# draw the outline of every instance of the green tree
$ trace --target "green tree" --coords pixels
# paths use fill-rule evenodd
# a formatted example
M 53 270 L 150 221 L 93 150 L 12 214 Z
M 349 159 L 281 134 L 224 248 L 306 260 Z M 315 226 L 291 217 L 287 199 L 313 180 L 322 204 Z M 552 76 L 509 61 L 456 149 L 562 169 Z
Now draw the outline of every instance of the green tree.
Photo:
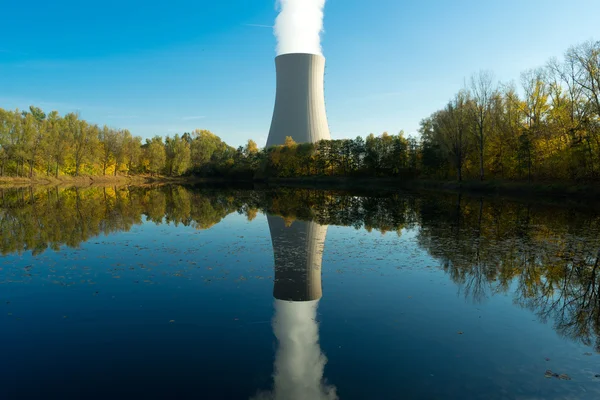
M 69 150 L 69 138 L 66 134 L 67 130 L 67 120 L 61 118 L 57 111 L 53 111 L 48 115 L 47 124 L 47 133 L 45 147 L 48 157 L 54 164 L 54 173 L 55 177 L 59 177 L 59 171 L 63 166 L 65 162 L 65 159 Z
M 160 173 L 165 167 L 166 160 L 166 156 L 165 147 L 162 139 L 160 136 L 156 136 L 151 139 L 146 139 L 145 155 L 148 171 L 153 175 L 161 174 Z
M 141 137 L 137 136 L 133 137 L 128 130 L 123 130 L 123 147 L 122 154 L 124 162 L 127 167 L 127 174 L 130 174 L 134 167 L 140 163 L 140 158 L 142 154 L 142 141 Z
M 176 135 L 172 138 L 168 137 L 165 139 L 166 159 L 166 164 L 169 175 L 181 175 L 189 169 L 191 160 L 191 151 L 189 143 L 182 139 L 179 135 Z
M 117 135 L 115 130 L 111 129 L 105 125 L 102 129 L 99 130 L 99 139 L 101 160 L 103 175 L 106 175 L 106 171 L 108 167 L 112 162 L 115 158 L 115 152 L 118 151 L 117 146 Z M 116 172 L 116 166 L 115 169 Z
M 65 117 L 67 127 L 72 148 L 73 158 L 75 165 L 75 177 L 80 175 L 82 165 L 86 162 L 91 162 L 96 152 L 98 135 L 98 127 L 94 125 L 89 125 L 85 120 L 80 120 L 78 115 L 74 113 L 68 113 Z

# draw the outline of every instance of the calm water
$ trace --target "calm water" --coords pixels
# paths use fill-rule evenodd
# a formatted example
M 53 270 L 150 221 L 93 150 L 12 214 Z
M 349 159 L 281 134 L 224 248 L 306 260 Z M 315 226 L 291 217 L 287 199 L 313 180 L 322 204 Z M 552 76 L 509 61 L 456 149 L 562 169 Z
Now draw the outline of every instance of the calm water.
M 600 399 L 600 215 L 563 208 L 452 195 L 396 194 L 377 198 L 309 190 L 261 191 L 172 187 L 164 188 L 104 188 L 0 191 L 0 355 L 0 399 L 129 399 L 134 398 L 249 399 Z

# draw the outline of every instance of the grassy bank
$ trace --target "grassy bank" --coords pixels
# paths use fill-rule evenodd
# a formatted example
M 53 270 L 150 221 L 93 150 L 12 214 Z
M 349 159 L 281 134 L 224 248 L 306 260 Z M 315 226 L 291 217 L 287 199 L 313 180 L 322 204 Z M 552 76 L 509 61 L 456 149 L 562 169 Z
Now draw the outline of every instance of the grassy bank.
M 150 184 L 170 184 L 189 185 L 207 183 L 212 183 L 227 184 L 239 182 L 252 183 L 251 180 L 240 180 L 220 178 L 208 178 L 189 176 L 180 176 L 176 177 L 164 176 L 137 175 L 127 176 L 81 176 L 77 177 L 69 176 L 52 177 L 38 176 L 30 178 L 22 177 L 0 177 L 0 188 L 21 187 L 25 187 L 34 186 L 38 187 L 49 186 L 63 186 L 76 187 L 101 186 L 143 185 Z
M 406 190 L 460 192 L 485 195 L 494 195 L 525 198 L 551 198 L 555 200 L 586 201 L 600 202 L 600 184 L 555 182 L 543 182 L 485 181 L 453 181 L 389 178 L 357 177 L 326 177 L 271 178 L 262 180 L 240 180 L 225 178 L 177 177 L 139 175 L 135 176 L 84 176 L 78 177 L 62 176 L 58 178 L 50 177 L 19 178 L 13 177 L 0 177 L 0 187 L 39 186 L 71 186 L 116 185 L 173 184 L 191 185 L 196 184 L 255 184 L 259 186 L 276 187 L 292 187 L 316 189 L 350 190 L 354 192 L 367 193 Z
M 0 177 L 0 186 L 5 188 L 10 187 L 43 186 L 71 186 L 82 187 L 96 185 L 119 185 L 144 184 L 150 182 L 150 177 L 144 176 L 82 176 L 76 177 L 68 176 L 52 177 L 38 176 L 33 178 L 17 177 Z

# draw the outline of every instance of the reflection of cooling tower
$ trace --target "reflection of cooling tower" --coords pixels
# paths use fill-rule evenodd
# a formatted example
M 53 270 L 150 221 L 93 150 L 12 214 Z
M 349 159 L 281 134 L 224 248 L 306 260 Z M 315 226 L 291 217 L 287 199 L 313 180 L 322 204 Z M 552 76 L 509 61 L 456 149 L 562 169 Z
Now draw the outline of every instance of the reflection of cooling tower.
M 274 333 L 279 343 L 275 360 L 273 391 L 259 392 L 251 400 L 337 400 L 336 388 L 323 379 L 324 369 L 327 359 L 320 349 L 317 316 L 318 304 L 322 294 L 321 281 L 321 266 L 327 227 L 313 222 L 295 221 L 287 228 L 282 217 L 267 216 L 273 245 L 275 264 L 275 275 L 274 292 L 276 313 L 273 322 Z
M 291 226 L 286 227 L 284 219 L 280 217 L 267 216 L 273 245 L 275 264 L 275 270 L 274 297 L 279 300 L 300 301 L 308 301 L 320 299 L 322 295 L 321 278 L 321 270 L 322 258 L 327 230 L 327 226 L 320 225 L 314 222 L 294 221 Z
M 286 136 L 291 136 L 296 143 L 314 143 L 323 139 L 330 140 L 330 135 L 325 108 L 324 93 L 324 82 L 325 58 L 320 55 L 296 53 L 279 55 L 276 59 L 277 84 L 275 105 L 267 146 L 280 145 L 284 144 Z

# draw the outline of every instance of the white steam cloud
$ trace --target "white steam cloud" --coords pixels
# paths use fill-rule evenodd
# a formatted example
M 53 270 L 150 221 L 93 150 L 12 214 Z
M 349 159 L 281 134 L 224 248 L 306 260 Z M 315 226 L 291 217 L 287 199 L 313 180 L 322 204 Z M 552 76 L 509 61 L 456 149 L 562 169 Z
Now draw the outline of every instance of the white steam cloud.
M 322 53 L 320 36 L 323 29 L 323 11 L 326 0 L 277 0 L 277 6 L 280 12 L 275 22 L 274 31 L 278 41 L 277 50 L 278 55 L 293 53 L 305 53 L 321 55 Z
M 318 327 L 316 320 L 318 301 L 302 302 L 292 302 L 276 300 L 275 305 L 276 314 L 273 323 L 273 329 L 279 343 L 275 361 L 274 386 L 272 392 L 261 392 L 253 400 L 337 400 L 336 387 L 326 384 L 323 378 L 324 367 L 327 361 L 320 349 Z

